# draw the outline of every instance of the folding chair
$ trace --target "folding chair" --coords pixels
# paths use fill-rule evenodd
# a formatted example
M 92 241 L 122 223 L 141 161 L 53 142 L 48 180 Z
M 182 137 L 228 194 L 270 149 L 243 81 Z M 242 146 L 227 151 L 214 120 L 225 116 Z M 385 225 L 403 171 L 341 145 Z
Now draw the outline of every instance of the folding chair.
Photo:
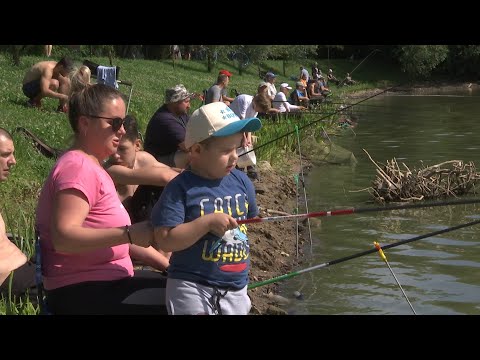
M 120 67 L 116 66 L 110 67 L 105 67 L 88 60 L 84 60 L 83 65 L 87 66 L 90 70 L 93 78 L 97 78 L 97 83 L 104 83 L 113 87 L 118 88 L 118 85 L 124 85 L 130 87 L 126 112 L 128 115 L 129 107 L 133 90 L 133 83 L 125 81 L 119 79 Z M 114 73 L 114 80 L 109 82 L 109 75 L 108 77 L 109 72 Z M 105 78 L 103 76 L 99 76 L 100 71 L 103 74 L 108 74 Z

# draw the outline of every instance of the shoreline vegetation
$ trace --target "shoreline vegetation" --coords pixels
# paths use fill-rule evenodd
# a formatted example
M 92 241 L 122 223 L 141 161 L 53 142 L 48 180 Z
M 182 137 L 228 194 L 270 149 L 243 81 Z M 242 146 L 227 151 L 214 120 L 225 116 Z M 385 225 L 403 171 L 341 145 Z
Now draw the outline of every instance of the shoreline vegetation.
M 0 125 L 13 132 L 17 164 L 8 180 L 0 185 L 1 211 L 7 223 L 7 232 L 23 234 L 25 239 L 32 237 L 35 209 L 40 189 L 54 162 L 39 153 L 26 138 L 12 131 L 17 127 L 26 127 L 52 148 L 68 148 L 71 142 L 71 131 L 65 115 L 55 111 L 57 103 L 55 99 L 45 99 L 42 110 L 25 107 L 26 99 L 21 90 L 21 81 L 25 72 L 32 64 L 47 59 L 37 56 L 22 56 L 19 66 L 12 66 L 10 57 L 0 52 Z M 254 94 L 260 81 L 257 66 L 252 65 L 246 68 L 240 76 L 231 62 L 218 62 L 210 73 L 206 71 L 205 64 L 198 61 L 178 61 L 174 67 L 171 60 L 141 60 L 115 59 L 115 65 L 122 67 L 122 77 L 134 84 L 130 111 L 139 121 L 140 129 L 144 131 L 150 118 L 163 101 L 165 89 L 181 82 L 190 91 L 199 92 L 213 84 L 220 69 L 227 69 L 233 73 L 229 89 L 241 93 Z M 282 137 L 294 129 L 294 124 L 301 126 L 319 121 L 319 112 L 312 115 L 302 114 L 301 119 L 291 118 L 275 123 L 268 120 L 263 120 L 264 126 L 259 133 L 259 145 L 272 143 L 257 152 L 259 179 L 255 184 L 261 216 L 274 216 L 295 213 L 297 197 L 303 197 L 301 186 L 297 188 L 294 175 L 301 173 L 300 160 L 296 150 L 297 140 L 295 136 Z M 285 221 L 250 224 L 248 230 L 251 247 L 251 263 L 250 282 L 255 283 L 288 273 L 301 266 L 303 259 L 303 248 L 309 244 L 308 228 L 304 222 L 299 222 L 299 237 L 297 242 L 296 221 Z M 332 86 L 332 102 L 344 102 L 348 105 L 383 91 L 403 78 L 397 69 L 367 61 L 353 75 L 357 85 L 340 87 Z M 335 69 L 336 74 L 344 74 L 360 62 L 352 63 L 345 59 L 291 60 L 285 72 L 281 71 L 283 66 L 281 61 L 268 61 L 264 65 L 278 74 L 276 85 L 287 81 L 291 86 L 295 83 L 292 77 L 298 75 L 299 65 L 317 62 L 325 74 L 329 67 Z M 249 291 L 252 301 L 252 314 L 287 314 L 281 307 L 283 299 L 276 294 L 278 283 L 258 287 Z M 480 87 L 477 83 L 461 83 L 425 82 L 410 86 L 399 87 L 392 91 L 426 92 L 450 87 L 471 89 Z M 338 115 L 333 115 L 310 127 L 308 131 L 300 133 L 302 143 L 308 138 L 307 134 L 321 142 L 322 132 L 333 133 L 341 130 L 337 125 Z M 35 310 L 22 299 L 17 299 L 16 307 L 8 303 L 8 299 L 0 300 L 0 313 L 21 314 L 35 314 Z M 303 172 L 306 177 L 314 162 L 306 148 L 302 158 Z M 324 105 L 325 114 L 334 113 L 338 110 L 338 105 Z M 101 64 L 109 64 L 109 59 L 105 57 L 91 57 L 92 61 Z M 33 255 L 33 244 L 24 244 L 21 248 L 29 255 Z M 192 112 L 202 104 L 195 99 L 192 103 Z M 311 227 L 319 226 L 322 221 L 312 218 Z M 305 212 L 300 204 L 298 213 Z M 84 59 L 73 59 L 78 63 Z

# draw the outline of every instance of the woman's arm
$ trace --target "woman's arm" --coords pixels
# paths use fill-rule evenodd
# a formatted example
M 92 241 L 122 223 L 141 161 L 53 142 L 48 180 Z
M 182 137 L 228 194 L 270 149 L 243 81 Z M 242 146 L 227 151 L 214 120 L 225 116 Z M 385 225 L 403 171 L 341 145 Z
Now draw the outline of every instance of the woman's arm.
M 165 253 L 160 250 L 156 250 L 151 246 L 146 248 L 135 245 L 130 245 L 130 255 L 132 259 L 139 261 L 146 265 L 146 266 L 150 266 L 158 270 L 163 271 L 167 269 L 169 265 L 169 260 L 171 253 Z
M 74 253 L 89 251 L 129 243 L 129 239 L 126 227 L 107 228 L 103 229 L 82 227 L 89 212 L 89 205 L 86 196 L 79 190 L 71 188 L 57 192 L 54 198 L 53 210 L 51 219 L 52 241 L 54 247 L 56 251 Z M 147 247 L 153 239 L 153 232 L 150 222 L 142 222 L 130 226 L 130 235 L 132 242 L 140 246 Z

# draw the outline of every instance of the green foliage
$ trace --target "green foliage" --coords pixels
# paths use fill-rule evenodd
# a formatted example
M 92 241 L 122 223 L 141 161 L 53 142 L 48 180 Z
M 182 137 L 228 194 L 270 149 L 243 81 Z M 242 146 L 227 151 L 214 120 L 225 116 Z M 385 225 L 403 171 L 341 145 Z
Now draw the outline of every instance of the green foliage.
M 468 79 L 477 79 L 480 74 L 480 45 L 451 45 L 449 48 L 449 55 L 443 70 L 461 79 L 467 80 Z
M 0 315 L 38 315 L 40 311 L 39 307 L 33 304 L 29 299 L 28 295 L 18 298 L 14 296 L 10 296 L 6 298 L 0 295 Z M 10 278 L 6 280 L 11 282 L 11 275 Z
M 403 71 L 413 76 L 417 75 L 422 77 L 426 77 L 440 64 L 447 58 L 449 51 L 448 45 L 407 45 L 405 46 L 400 46 L 398 53 L 399 60 Z

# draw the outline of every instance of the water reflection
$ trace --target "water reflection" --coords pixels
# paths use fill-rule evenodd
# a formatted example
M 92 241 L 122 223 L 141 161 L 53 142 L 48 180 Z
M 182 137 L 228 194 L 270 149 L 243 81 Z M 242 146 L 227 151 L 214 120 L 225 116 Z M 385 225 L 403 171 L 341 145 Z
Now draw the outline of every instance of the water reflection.
M 450 93 L 455 96 L 386 96 L 373 98 L 359 108 L 359 125 L 355 130 L 356 136 L 349 132 L 332 140 L 353 152 L 358 161 L 355 167 L 334 165 L 316 167 L 309 175 L 306 182 L 310 211 L 331 210 L 341 208 L 374 206 L 368 193 L 360 190 L 370 186 L 375 176 L 375 168 L 362 149 L 366 149 L 375 160 L 383 163 L 393 158 L 411 168 L 434 164 L 449 160 L 476 161 L 480 145 L 480 123 L 477 118 L 480 111 L 479 92 Z M 480 314 L 480 241 L 478 225 L 403 245 L 386 251 L 388 261 L 418 314 Z M 289 310 L 297 314 L 412 314 L 411 310 L 387 267 L 376 253 L 301 275 L 281 283 L 281 294 L 289 298 L 294 291 L 300 291 L 304 296 L 304 301 L 294 301 Z M 440 230 L 480 218 L 480 204 L 404 210 L 323 218 L 321 227 L 315 229 L 313 253 L 300 268 L 305 268 L 373 248 L 373 241 L 388 244 Z

